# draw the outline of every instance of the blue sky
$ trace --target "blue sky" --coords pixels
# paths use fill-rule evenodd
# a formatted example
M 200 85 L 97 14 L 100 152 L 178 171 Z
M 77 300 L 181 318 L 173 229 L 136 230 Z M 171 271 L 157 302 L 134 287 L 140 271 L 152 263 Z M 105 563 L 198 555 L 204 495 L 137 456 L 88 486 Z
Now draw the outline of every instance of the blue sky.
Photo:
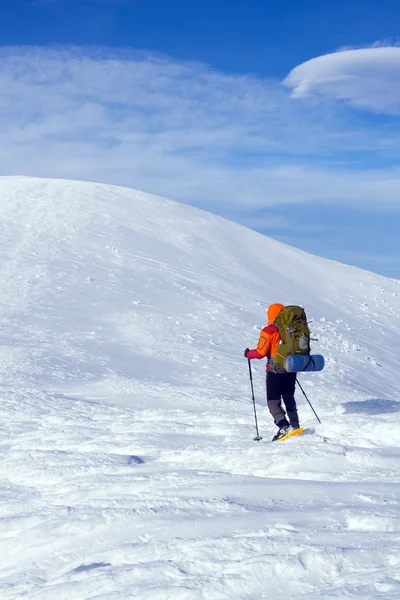
M 0 2 L 0 174 L 22 174 L 96 180 L 138 188 L 210 210 L 313 253 L 400 278 L 400 82 L 400 4 L 397 0 L 295 1 L 280 2 L 256 1 L 118 0 L 12 0 Z

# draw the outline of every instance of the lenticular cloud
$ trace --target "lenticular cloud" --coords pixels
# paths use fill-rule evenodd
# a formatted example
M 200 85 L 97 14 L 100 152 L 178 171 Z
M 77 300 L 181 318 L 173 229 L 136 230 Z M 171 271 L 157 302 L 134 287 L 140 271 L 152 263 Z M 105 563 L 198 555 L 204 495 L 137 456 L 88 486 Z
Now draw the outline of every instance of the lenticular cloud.
M 292 70 L 284 81 L 285 85 L 293 89 L 292 97 L 300 98 L 312 95 L 318 95 L 346 101 L 355 106 L 381 113 L 400 114 L 400 47 L 381 47 L 377 48 L 360 49 L 343 51 L 318 57 L 301 64 Z

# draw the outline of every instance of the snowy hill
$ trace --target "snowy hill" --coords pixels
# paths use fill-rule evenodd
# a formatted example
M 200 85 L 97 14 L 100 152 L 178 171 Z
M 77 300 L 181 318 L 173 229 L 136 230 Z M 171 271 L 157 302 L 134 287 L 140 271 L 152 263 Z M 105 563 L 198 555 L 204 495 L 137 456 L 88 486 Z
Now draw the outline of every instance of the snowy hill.
M 37 600 L 144 599 L 158 600 L 296 598 L 400 598 L 400 500 L 399 496 L 400 422 L 399 345 L 400 323 L 400 282 L 304 253 L 205 212 L 133 190 L 80 182 L 0 177 L 0 315 L 1 467 L 0 598 Z M 299 377 L 323 424 L 319 425 L 301 394 L 297 395 L 301 420 L 309 434 L 277 445 L 268 442 L 275 430 L 265 407 L 264 363 L 252 364 L 262 443 L 254 443 L 254 419 L 244 347 L 256 345 L 259 329 L 265 324 L 265 308 L 271 303 L 304 304 L 317 342 L 312 348 L 327 358 L 324 372 Z

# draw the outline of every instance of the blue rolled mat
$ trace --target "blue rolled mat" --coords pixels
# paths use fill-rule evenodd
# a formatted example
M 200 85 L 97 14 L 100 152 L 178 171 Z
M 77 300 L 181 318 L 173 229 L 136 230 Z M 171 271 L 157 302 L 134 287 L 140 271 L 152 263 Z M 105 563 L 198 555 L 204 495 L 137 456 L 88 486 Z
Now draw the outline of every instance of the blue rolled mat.
M 323 355 L 290 355 L 285 358 L 284 366 L 285 370 L 289 372 L 310 372 L 321 371 L 324 367 L 325 362 Z

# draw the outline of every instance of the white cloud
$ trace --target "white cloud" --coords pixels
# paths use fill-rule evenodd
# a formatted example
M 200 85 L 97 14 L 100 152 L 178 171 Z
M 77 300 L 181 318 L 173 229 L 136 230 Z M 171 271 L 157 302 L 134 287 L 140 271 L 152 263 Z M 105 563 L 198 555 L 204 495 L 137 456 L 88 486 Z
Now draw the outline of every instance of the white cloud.
M 396 168 L 366 171 L 329 165 L 329 158 L 336 162 L 338 150 L 369 150 L 379 143 L 383 147 L 396 147 L 397 136 L 379 139 L 377 135 L 358 129 L 350 130 L 346 121 L 338 120 L 322 106 L 309 110 L 291 99 L 286 89 L 277 82 L 246 76 L 236 76 L 219 73 L 199 63 L 183 63 L 145 53 L 115 52 L 101 50 L 10 48 L 0 51 L 0 174 L 19 174 L 92 180 L 124 185 L 167 196 L 224 214 L 248 215 L 251 210 L 295 204 L 343 204 L 394 209 L 399 208 L 400 173 Z
M 348 50 L 317 57 L 302 64 L 293 69 L 284 82 L 289 87 L 293 89 L 292 95 L 297 98 L 303 98 L 307 96 L 318 95 L 346 101 L 357 107 L 372 110 L 376 112 L 400 115 L 400 47 L 392 47 L 378 47 Z

